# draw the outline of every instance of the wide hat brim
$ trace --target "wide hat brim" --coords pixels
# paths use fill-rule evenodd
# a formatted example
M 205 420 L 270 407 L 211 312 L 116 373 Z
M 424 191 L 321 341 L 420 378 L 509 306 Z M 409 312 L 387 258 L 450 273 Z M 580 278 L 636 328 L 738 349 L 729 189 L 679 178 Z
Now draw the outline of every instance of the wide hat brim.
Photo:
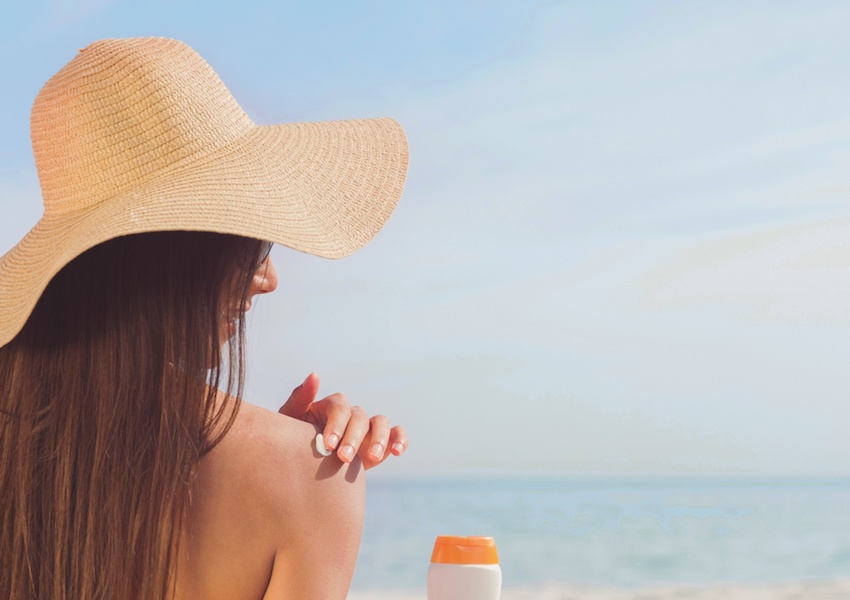
M 266 240 L 321 257 L 339 258 L 350 254 L 368 242 L 386 222 L 401 197 L 408 163 L 407 143 L 401 127 L 391 119 L 358 120 L 254 126 L 237 139 L 202 156 L 170 165 L 156 178 L 122 195 L 63 214 L 46 214 L 26 236 L 0 260 L 0 347 L 10 341 L 22 328 L 50 279 L 66 264 L 91 247 L 116 237 L 147 232 L 182 230 L 226 233 Z

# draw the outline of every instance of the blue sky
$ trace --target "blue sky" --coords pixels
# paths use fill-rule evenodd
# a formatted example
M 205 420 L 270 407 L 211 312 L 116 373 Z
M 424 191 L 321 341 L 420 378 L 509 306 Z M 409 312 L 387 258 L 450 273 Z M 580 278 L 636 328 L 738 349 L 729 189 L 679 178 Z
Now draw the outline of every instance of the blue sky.
M 253 319 L 248 400 L 275 408 L 312 369 L 323 377 L 323 392 L 344 391 L 352 400 L 408 426 L 413 441 L 408 456 L 383 470 L 387 474 L 509 469 L 597 473 L 719 473 L 779 475 L 850 475 L 849 403 L 850 307 L 850 6 L 843 3 L 745 2 L 430 2 L 125 2 L 121 1 L 32 1 L 0 9 L 0 253 L 13 245 L 39 217 L 41 204 L 28 138 L 29 106 L 42 83 L 90 41 L 104 37 L 163 35 L 185 40 L 209 60 L 256 123 L 391 116 L 403 123 L 411 145 L 411 167 L 405 198 L 383 232 L 363 251 L 343 261 L 326 261 L 275 248 L 281 290 L 260 302 Z

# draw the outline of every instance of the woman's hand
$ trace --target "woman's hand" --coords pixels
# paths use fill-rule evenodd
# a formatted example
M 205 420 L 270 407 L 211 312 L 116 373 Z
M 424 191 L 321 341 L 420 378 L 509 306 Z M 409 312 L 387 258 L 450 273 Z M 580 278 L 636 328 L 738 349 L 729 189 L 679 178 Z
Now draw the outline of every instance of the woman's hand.
M 313 372 L 294 391 L 278 412 L 284 415 L 311 423 L 322 429 L 324 443 L 328 450 L 336 452 L 339 459 L 346 463 L 350 462 L 358 454 L 364 467 L 369 469 L 379 464 L 391 455 L 401 456 L 409 444 L 406 432 L 402 426 L 391 427 L 387 418 L 382 415 L 370 417 L 360 406 L 351 406 L 345 396 L 337 393 L 316 401 L 319 385 L 319 377 Z

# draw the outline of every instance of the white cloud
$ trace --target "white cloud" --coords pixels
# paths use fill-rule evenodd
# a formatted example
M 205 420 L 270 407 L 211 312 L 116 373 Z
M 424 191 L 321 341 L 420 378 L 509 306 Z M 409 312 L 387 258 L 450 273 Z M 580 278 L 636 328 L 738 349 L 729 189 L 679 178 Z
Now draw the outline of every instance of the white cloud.
M 120 2 L 120 0 L 53 0 L 50 7 L 49 19 L 46 24 L 47 31 L 56 27 L 68 27 L 93 16 L 107 8 Z
M 679 246 L 667 247 L 671 257 L 638 279 L 638 297 L 647 306 L 660 309 L 678 306 L 720 304 L 732 312 L 749 319 L 767 319 L 785 321 L 823 321 L 846 325 L 850 323 L 850 218 L 767 229 L 724 235 L 701 241 L 686 241 Z

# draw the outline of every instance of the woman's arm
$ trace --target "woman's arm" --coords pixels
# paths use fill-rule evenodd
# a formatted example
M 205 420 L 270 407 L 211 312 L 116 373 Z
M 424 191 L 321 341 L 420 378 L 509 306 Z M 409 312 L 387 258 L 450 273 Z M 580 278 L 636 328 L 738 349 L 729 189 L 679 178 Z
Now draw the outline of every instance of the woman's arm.
M 298 498 L 289 498 L 285 502 L 290 515 L 297 514 L 298 518 L 286 518 L 282 529 L 269 584 L 264 600 L 300 599 L 307 600 L 345 600 L 351 582 L 359 549 L 363 522 L 365 498 L 365 480 L 359 460 L 355 458 L 352 463 L 343 464 L 334 456 L 314 460 L 319 465 L 303 475 L 310 485 L 302 486 Z

